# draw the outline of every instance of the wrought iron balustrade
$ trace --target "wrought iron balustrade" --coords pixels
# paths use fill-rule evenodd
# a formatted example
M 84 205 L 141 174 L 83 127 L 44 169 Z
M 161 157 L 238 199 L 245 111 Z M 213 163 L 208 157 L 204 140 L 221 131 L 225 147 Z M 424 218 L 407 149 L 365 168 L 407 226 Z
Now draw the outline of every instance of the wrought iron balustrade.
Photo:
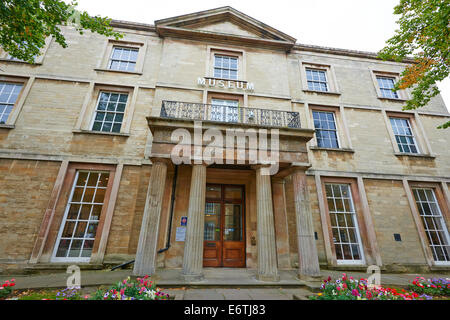
M 207 121 L 214 121 L 224 123 L 237 123 L 274 127 L 301 128 L 300 121 L 300 117 L 298 112 L 253 108 L 245 107 L 208 104 L 173 101 L 163 101 L 160 115 L 162 118 L 175 119 Z

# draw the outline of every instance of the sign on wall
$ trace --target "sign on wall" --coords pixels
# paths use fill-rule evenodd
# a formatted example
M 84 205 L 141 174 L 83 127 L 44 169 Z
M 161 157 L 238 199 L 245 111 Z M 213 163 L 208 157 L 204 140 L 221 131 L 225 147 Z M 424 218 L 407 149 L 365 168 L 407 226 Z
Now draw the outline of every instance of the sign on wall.
M 253 91 L 254 89 L 254 83 L 246 82 L 247 81 L 231 80 L 226 80 L 211 78 L 204 77 L 202 78 L 198 78 L 197 84 L 200 86 L 213 88 L 234 89 L 246 91 Z
M 176 242 L 184 242 L 186 237 L 186 227 L 177 227 L 176 230 Z

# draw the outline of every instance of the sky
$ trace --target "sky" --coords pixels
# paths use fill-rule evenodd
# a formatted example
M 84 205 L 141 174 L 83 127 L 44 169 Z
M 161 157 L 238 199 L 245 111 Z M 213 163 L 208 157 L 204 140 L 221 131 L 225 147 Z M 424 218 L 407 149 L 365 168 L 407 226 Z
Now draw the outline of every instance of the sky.
M 156 1 L 146 0 L 78 0 L 78 9 L 86 11 L 91 15 L 101 15 L 114 19 L 152 24 L 157 20 L 224 6 L 230 6 L 297 39 L 297 43 L 373 52 L 377 52 L 384 47 L 386 40 L 393 36 L 395 31 L 399 27 L 396 23 L 400 16 L 393 14 L 393 8 L 398 4 L 399 0 L 278 0 L 274 1 L 238 0 L 160 0 Z M 446 78 L 443 82 L 438 84 L 446 106 L 450 111 L 450 78 Z

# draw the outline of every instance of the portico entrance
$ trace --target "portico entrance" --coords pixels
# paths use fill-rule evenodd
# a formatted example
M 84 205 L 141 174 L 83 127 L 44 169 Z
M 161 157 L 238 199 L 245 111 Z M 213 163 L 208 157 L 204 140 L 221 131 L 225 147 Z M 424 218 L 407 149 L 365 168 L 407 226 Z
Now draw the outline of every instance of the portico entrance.
M 224 185 L 208 184 L 206 188 L 206 195 L 204 225 L 204 239 L 203 262 L 203 267 L 245 267 L 245 243 L 244 210 L 245 206 L 244 195 L 244 187 L 239 185 Z

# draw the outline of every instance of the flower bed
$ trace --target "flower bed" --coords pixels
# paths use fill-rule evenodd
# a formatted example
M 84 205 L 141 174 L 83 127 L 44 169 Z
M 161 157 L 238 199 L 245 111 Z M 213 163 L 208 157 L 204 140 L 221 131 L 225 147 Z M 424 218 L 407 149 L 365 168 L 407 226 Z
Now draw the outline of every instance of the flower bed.
M 164 293 L 146 276 L 143 278 L 138 278 L 135 280 L 131 280 L 130 277 L 106 289 L 100 289 L 91 295 L 81 295 L 79 287 L 69 288 L 58 290 L 53 289 L 37 290 L 17 290 L 10 298 L 9 296 L 12 292 L 11 287 L 15 286 L 14 279 L 5 282 L 0 290 L 0 299 L 7 298 L 10 300 L 170 300 L 169 294 Z
M 344 272 L 342 278 L 333 281 L 330 276 L 326 281 L 325 279 L 321 287 L 322 292 L 321 292 L 315 296 L 308 297 L 312 300 L 430 300 L 433 298 L 427 295 L 423 292 L 420 296 L 418 292 L 408 292 L 402 289 L 399 293 L 396 288 L 386 288 L 379 286 L 368 286 L 367 279 L 362 278 L 358 280 L 350 276 L 349 278 Z
M 2 284 L 0 284 L 0 298 L 2 299 L 8 297 L 11 293 L 14 290 L 11 288 L 15 286 L 15 279 L 10 279 L 12 280 L 7 280 Z
M 423 277 L 416 277 L 414 281 L 407 287 L 411 290 L 419 294 L 424 294 L 436 296 L 450 296 L 450 278 L 443 279 L 445 278 L 438 278 L 426 279 Z
M 92 296 L 91 300 L 169 300 L 169 295 L 162 292 L 156 286 L 153 282 L 149 280 L 147 275 L 143 278 L 137 278 L 136 281 L 130 279 L 130 277 L 114 285 L 107 290 L 99 290 Z

